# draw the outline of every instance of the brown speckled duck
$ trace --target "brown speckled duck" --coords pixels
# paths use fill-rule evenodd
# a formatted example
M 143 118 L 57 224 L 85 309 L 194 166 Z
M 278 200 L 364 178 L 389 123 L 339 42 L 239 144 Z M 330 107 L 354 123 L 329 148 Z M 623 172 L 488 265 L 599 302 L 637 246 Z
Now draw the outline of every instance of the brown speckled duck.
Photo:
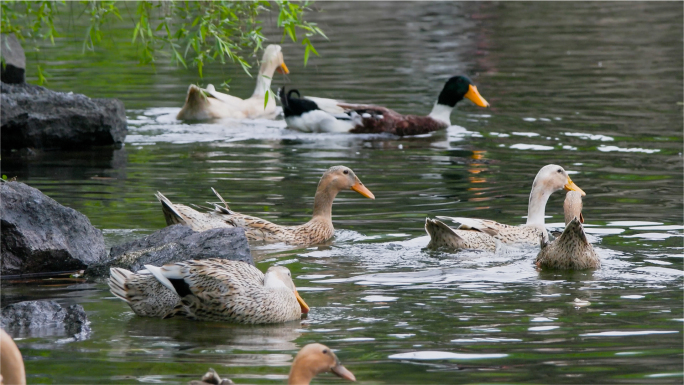
M 350 168 L 343 166 L 334 166 L 327 170 L 320 179 L 314 200 L 313 216 L 309 222 L 296 226 L 283 226 L 272 223 L 263 219 L 238 213 L 230 210 L 221 197 L 225 207 L 216 206 L 214 210 L 208 213 L 201 213 L 187 206 L 173 203 L 158 192 L 156 196 L 162 204 L 162 208 L 168 225 L 177 224 L 183 224 L 197 231 L 204 231 L 212 228 L 223 227 L 239 227 L 244 228 L 248 239 L 252 241 L 283 242 L 294 245 L 310 245 L 320 243 L 334 236 L 334 228 L 332 222 L 332 203 L 337 194 L 341 191 L 351 189 L 370 199 L 374 199 L 374 195 L 368 190 Z
M 476 87 L 469 78 L 462 76 L 456 76 L 449 79 L 444 86 L 429 116 L 409 115 L 404 115 L 385 107 L 373 105 L 355 104 L 350 104 L 330 99 L 310 97 L 300 98 L 291 97 L 295 93 L 300 96 L 299 91 L 295 90 L 286 91 L 283 87 L 279 92 L 286 122 L 289 128 L 306 132 L 389 133 L 402 136 L 423 134 L 446 128 L 451 125 L 450 115 L 457 103 L 466 98 L 472 101 L 480 107 L 488 107 L 489 103 L 480 95 Z
M 581 194 L 570 190 L 566 195 L 564 206 L 564 210 L 566 227 L 562 234 L 552 242 L 548 242 L 541 238 L 541 250 L 537 256 L 536 261 L 536 265 L 541 268 L 548 269 L 582 270 L 587 269 L 595 269 L 601 267 L 600 259 L 590 243 L 589 243 L 583 230 L 584 219 L 582 213 L 582 201 Z
M 293 283 L 289 269 L 283 266 L 271 266 L 265 274 L 255 267 L 243 262 L 220 259 L 208 259 L 204 260 L 191 260 L 169 264 L 159 267 L 146 265 L 144 270 L 134 273 L 121 268 L 111 268 L 109 282 L 111 293 L 127 302 L 134 312 L 140 316 L 167 318 L 179 315 L 198 320 L 223 321 L 238 323 L 257 324 L 277 323 L 300 319 L 302 314 L 309 312 L 309 307 L 299 295 Z
M 294 360 L 289 374 L 288 381 L 288 385 L 308 385 L 315 376 L 326 372 L 330 372 L 344 379 L 351 381 L 356 381 L 355 376 L 341 364 L 334 352 L 326 346 L 317 343 L 307 345 L 300 350 Z M 221 379 L 212 368 L 202 377 L 202 381 L 191 381 L 188 385 L 224 385 L 233 384 L 233 382 L 227 379 Z
M 511 245 L 538 245 L 541 236 L 548 241 L 548 234 L 545 227 L 544 217 L 546 204 L 550 195 L 554 192 L 562 189 L 579 192 L 582 196 L 586 195 L 570 178 L 566 171 L 560 166 L 551 164 L 543 167 L 535 177 L 529 199 L 527 224 L 519 226 L 512 226 L 489 220 L 458 217 L 448 217 L 438 216 L 439 219 L 452 221 L 458 223 L 457 227 L 451 228 L 439 220 L 426 219 L 425 228 L 431 239 L 428 248 L 473 249 L 495 251 L 499 243 Z
M 264 106 L 265 95 L 270 88 L 272 78 L 275 71 L 287 75 L 289 71 L 283 60 L 283 54 L 279 45 L 268 45 L 264 51 L 263 57 L 254 92 L 250 98 L 244 99 L 216 91 L 213 85 L 209 84 L 205 90 L 193 85 L 189 86 L 184 106 L 177 115 L 178 120 L 205 120 L 226 118 L 241 119 L 255 119 L 259 118 L 274 119 L 276 115 L 276 105 L 275 98 L 269 97 L 268 103 Z

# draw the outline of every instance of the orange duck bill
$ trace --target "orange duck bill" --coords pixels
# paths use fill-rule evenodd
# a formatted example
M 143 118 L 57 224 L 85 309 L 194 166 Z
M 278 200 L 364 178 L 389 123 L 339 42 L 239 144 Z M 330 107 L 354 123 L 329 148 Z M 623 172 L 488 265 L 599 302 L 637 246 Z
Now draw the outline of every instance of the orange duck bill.
M 276 71 L 281 74 L 289 74 L 289 70 L 284 62 L 283 61 L 280 66 L 276 68 Z
M 351 185 L 351 189 L 357 192 L 365 197 L 372 199 L 376 199 L 373 193 L 362 184 L 358 178 L 357 177 L 356 182 L 352 187 Z
M 567 182 L 564 186 L 565 191 L 574 191 L 579 192 L 582 196 L 586 196 L 586 193 L 580 188 L 571 180 L 569 176 L 568 177 Z
M 297 300 L 300 305 L 302 314 L 307 314 L 310 310 L 309 306 L 306 303 L 298 293 L 296 290 L 294 292 Z
M 477 87 L 471 84 L 468 91 L 464 96 L 466 98 L 470 100 L 477 105 L 481 107 L 489 107 L 489 103 L 480 95 L 477 89 Z

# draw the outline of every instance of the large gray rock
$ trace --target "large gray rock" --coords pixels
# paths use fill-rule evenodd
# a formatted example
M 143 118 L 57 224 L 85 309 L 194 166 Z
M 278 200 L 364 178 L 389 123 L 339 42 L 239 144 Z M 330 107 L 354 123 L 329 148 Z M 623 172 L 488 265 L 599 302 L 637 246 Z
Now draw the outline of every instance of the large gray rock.
M 182 225 L 174 225 L 162 229 L 144 238 L 112 247 L 108 260 L 104 263 L 97 265 L 89 266 L 85 274 L 89 276 L 108 276 L 110 267 L 120 267 L 134 272 L 144 269 L 144 265 L 149 264 L 156 266 L 192 259 L 197 260 L 212 258 L 219 258 L 237 261 L 242 261 L 253 265 L 249 245 L 243 229 L 239 228 L 218 228 L 200 232 L 196 232 Z
M 3 150 L 31 147 L 36 148 L 80 149 L 93 146 L 121 146 L 127 133 L 127 127 L 124 104 L 116 99 L 91 99 L 84 95 L 51 91 L 43 87 L 26 84 L 13 84 L 0 83 L 0 117 L 2 141 L 1 145 Z
M 83 340 L 89 337 L 91 331 L 85 311 L 81 305 L 72 305 L 65 308 L 55 301 L 24 301 L 3 307 L 1 311 L 0 324 L 4 330 L 14 337 L 47 337 L 65 335 L 71 335 L 71 339 L 61 341 L 66 343 L 70 340 Z
M 2 262 L 1 275 L 80 270 L 89 265 L 99 263 L 106 255 L 104 240 L 101 231 L 92 226 L 87 217 L 73 209 L 63 206 L 36 189 L 22 183 L 2 181 L 0 185 L 0 247 Z
M 25 82 L 25 73 L 26 59 L 24 51 L 17 37 L 13 34 L 3 34 L 0 38 L 0 55 L 4 63 L 1 69 L 0 76 L 1 81 L 10 84 L 20 84 Z

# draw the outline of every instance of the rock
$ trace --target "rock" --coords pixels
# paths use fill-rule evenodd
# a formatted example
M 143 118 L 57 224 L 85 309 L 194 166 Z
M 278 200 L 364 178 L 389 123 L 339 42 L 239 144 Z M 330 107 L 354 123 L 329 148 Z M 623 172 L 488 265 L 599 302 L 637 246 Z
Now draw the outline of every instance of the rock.
M 43 87 L 26 84 L 13 84 L 0 83 L 0 100 L 1 114 L 0 119 L 2 140 L 1 145 L 3 150 L 18 149 L 27 147 L 47 149 L 80 149 L 96 146 L 122 146 L 127 132 L 127 127 L 124 104 L 116 99 L 91 99 L 84 95 L 51 91 Z
M 4 182 L 0 183 L 0 247 L 2 262 L 1 275 L 80 270 L 92 264 L 100 263 L 106 255 L 106 251 L 102 232 L 91 225 L 87 217 L 73 209 L 61 205 L 38 190 L 20 182 Z
M 200 232 L 196 232 L 182 225 L 173 225 L 160 230 L 144 238 L 112 247 L 108 261 L 97 266 L 89 266 L 86 272 L 86 276 L 108 276 L 110 267 L 120 267 L 134 272 L 144 269 L 144 265 L 148 264 L 159 266 L 170 263 L 193 259 L 198 260 L 212 258 L 219 258 L 237 261 L 242 261 L 254 265 L 251 255 L 249 245 L 243 229 L 239 228 L 218 228 Z
M 24 301 L 1 308 L 0 326 L 14 337 L 20 336 L 25 337 L 45 337 L 65 335 L 72 337 L 58 342 L 67 342 L 87 339 L 91 332 L 90 324 L 82 305 L 72 305 L 65 308 L 55 301 Z
M 2 82 L 10 84 L 21 84 L 25 82 L 25 69 L 26 59 L 24 51 L 17 37 L 13 34 L 5 35 L 0 36 L 0 55 L 4 61 L 4 65 L 1 69 L 0 78 Z

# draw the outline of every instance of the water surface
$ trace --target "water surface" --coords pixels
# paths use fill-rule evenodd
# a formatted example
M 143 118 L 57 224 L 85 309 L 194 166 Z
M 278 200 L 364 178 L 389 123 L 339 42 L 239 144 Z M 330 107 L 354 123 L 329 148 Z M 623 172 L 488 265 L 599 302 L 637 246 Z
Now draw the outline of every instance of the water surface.
M 303 94 L 382 104 L 405 113 L 428 113 L 445 79 L 461 73 L 470 75 L 492 107 L 486 110 L 464 102 L 452 116 L 452 128 L 410 139 L 381 135 L 311 135 L 287 130 L 282 120 L 185 124 L 174 119 L 190 82 L 219 84 L 230 77 L 232 94 L 250 96 L 254 81 L 231 67 L 212 66 L 200 80 L 194 70 L 167 66 L 161 59 L 155 69 L 136 65 L 125 22 L 111 27 L 116 37 L 96 53 L 80 55 L 80 35 L 74 32 L 43 51 L 51 70 L 50 88 L 124 100 L 131 129 L 123 149 L 41 154 L 29 161 L 5 156 L 1 172 L 40 189 L 54 199 L 87 215 L 104 233 L 108 245 L 146 235 L 166 225 L 153 192 L 160 191 L 176 203 L 203 203 L 214 198 L 209 187 L 215 187 L 236 210 L 285 224 L 303 223 L 310 216 L 317 181 L 326 168 L 339 163 L 351 167 L 377 198 L 374 202 L 352 192 L 340 193 L 333 208 L 336 239 L 328 246 L 294 249 L 283 245 L 255 246 L 252 250 L 260 270 L 277 263 L 290 268 L 300 291 L 313 310 L 305 320 L 281 325 L 252 327 L 214 323 L 138 318 L 100 282 L 57 281 L 3 286 L 2 305 L 25 299 L 53 298 L 64 304 L 82 303 L 94 329 L 89 340 L 60 344 L 61 335 L 23 336 L 17 342 L 25 357 L 29 383 L 183 383 L 200 377 L 209 366 L 239 383 L 274 384 L 285 382 L 292 356 L 305 344 L 318 341 L 331 347 L 362 384 L 518 383 L 682 383 L 682 228 L 682 9 L 679 3 L 317 3 L 322 12 L 312 15 L 331 39 L 316 42 L 320 55 L 303 68 L 301 46 L 283 43 L 290 76 L 275 78 L 275 84 L 299 88 Z M 511 224 L 524 223 L 532 178 L 548 162 L 564 166 L 587 195 L 584 201 L 585 225 L 604 264 L 599 270 L 583 272 L 539 272 L 533 265 L 536 249 L 506 250 L 495 255 L 467 250 L 456 254 L 424 250 L 428 240 L 422 227 L 426 216 L 442 215 L 483 217 Z M 550 198 L 546 211 L 548 228 L 562 228 L 562 192 Z M 342 383 L 332 375 L 323 375 L 317 383 Z M 591 303 L 576 307 L 575 298 Z M 267 28 L 276 43 L 280 35 Z

